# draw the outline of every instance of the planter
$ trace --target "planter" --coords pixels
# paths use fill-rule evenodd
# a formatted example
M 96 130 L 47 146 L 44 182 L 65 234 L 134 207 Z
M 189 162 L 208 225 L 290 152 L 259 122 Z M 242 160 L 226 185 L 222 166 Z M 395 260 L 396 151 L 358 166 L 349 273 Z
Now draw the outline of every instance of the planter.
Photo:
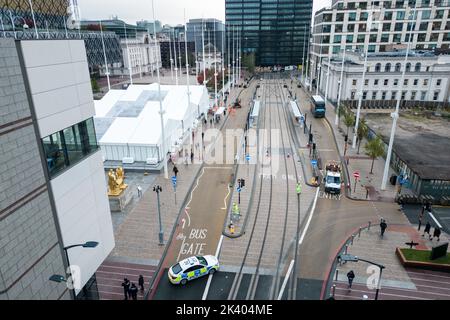
M 400 261 L 404 267 L 408 267 L 422 269 L 430 270 L 434 271 L 445 272 L 450 273 L 450 264 L 429 262 L 410 260 L 406 259 L 405 255 L 403 254 L 402 249 L 397 247 L 396 250 L 396 254 Z M 429 250 L 417 250 L 415 251 L 420 251 L 427 252 L 431 253 L 431 251 Z

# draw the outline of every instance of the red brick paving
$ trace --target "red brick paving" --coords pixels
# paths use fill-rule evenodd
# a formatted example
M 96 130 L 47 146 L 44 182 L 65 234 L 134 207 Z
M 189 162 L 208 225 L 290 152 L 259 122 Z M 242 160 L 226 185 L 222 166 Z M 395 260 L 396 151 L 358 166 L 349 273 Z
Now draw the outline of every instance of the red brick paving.
M 143 275 L 144 279 L 144 288 L 148 289 L 149 282 L 152 278 L 156 268 L 156 266 L 143 265 L 137 264 L 106 261 L 98 268 L 96 273 L 97 283 L 99 294 L 101 300 L 123 300 L 124 296 L 122 284 L 124 278 L 128 278 L 131 283 L 135 283 L 137 287 L 139 275 Z M 138 300 L 143 299 L 144 293 L 139 290 L 138 293 Z
M 411 280 L 417 288 L 417 290 L 394 287 L 383 286 L 380 291 L 379 296 L 379 300 L 450 300 L 450 274 L 446 273 L 417 269 L 408 268 L 407 272 Z M 348 288 L 346 282 L 338 281 L 336 283 L 335 300 L 362 300 L 363 295 L 367 295 L 369 300 L 375 298 L 375 290 L 369 290 L 365 284 L 353 283 L 351 291 Z

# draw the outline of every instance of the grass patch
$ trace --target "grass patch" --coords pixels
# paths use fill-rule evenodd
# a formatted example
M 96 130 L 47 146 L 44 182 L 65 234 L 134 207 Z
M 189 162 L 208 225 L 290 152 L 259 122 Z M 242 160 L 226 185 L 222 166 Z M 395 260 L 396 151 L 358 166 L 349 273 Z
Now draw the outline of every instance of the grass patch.
M 446 264 L 450 265 L 450 255 L 449 253 L 444 257 L 439 258 L 434 260 L 430 260 L 431 250 L 423 250 L 407 249 L 404 248 L 400 249 L 406 260 L 412 261 L 416 261 L 433 263 L 442 264 Z

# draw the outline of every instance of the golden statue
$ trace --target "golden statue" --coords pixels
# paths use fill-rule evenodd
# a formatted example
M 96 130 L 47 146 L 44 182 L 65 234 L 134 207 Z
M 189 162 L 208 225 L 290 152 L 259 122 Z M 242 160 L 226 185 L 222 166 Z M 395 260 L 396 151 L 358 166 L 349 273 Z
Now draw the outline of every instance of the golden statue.
M 128 185 L 124 183 L 124 171 L 122 167 L 118 167 L 114 173 L 114 169 L 110 169 L 108 173 L 108 188 L 109 186 L 108 195 L 111 196 L 117 196 L 121 194 L 128 186 Z

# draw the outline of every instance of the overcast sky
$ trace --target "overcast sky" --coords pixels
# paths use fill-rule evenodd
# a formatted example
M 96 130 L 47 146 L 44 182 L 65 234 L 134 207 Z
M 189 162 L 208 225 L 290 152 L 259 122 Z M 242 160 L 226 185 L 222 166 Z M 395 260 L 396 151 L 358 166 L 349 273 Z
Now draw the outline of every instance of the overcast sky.
M 152 7 L 152 0 L 78 0 L 82 19 L 93 20 L 110 18 L 116 15 L 121 19 L 134 24 L 140 20 L 153 20 Z M 225 0 L 154 0 L 155 8 L 155 18 L 165 24 L 175 25 L 184 23 L 184 9 L 186 9 L 186 19 L 199 18 L 216 18 L 224 21 L 225 17 Z M 331 4 L 331 0 L 313 0 L 313 12 Z

